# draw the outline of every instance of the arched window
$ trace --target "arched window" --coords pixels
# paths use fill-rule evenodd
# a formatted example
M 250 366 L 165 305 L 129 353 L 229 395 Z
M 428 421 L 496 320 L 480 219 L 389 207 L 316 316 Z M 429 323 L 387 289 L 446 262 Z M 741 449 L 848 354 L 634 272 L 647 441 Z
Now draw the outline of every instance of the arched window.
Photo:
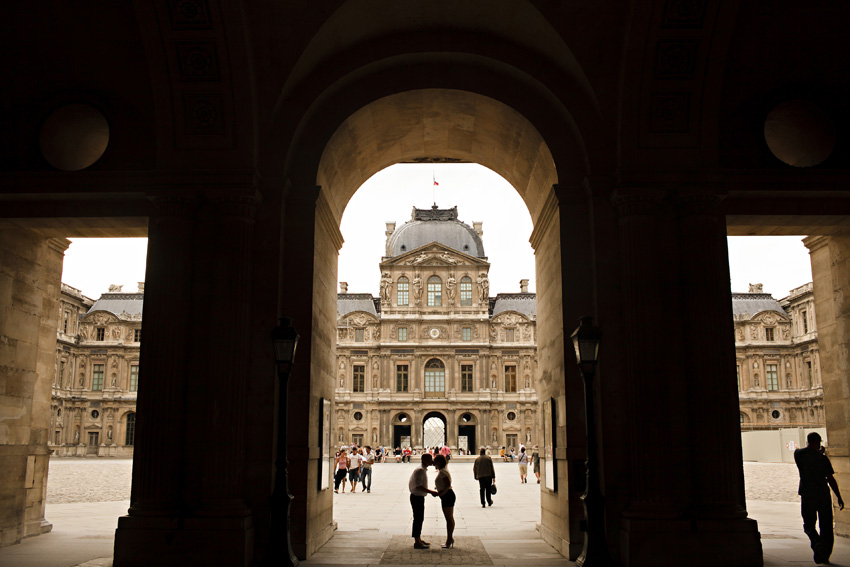
M 135 413 L 128 413 L 126 419 L 125 446 L 133 446 L 134 444 L 135 433 L 136 415 Z
M 460 298 L 461 306 L 472 306 L 472 280 L 468 276 L 464 276 L 461 280 L 460 285 Z
M 428 361 L 425 366 L 425 397 L 445 397 L 445 367 L 442 361 L 435 358 Z
M 437 276 L 433 276 L 428 279 L 427 290 L 427 306 L 441 306 L 441 294 L 442 286 L 441 279 Z
M 397 306 L 409 306 L 409 281 L 407 277 L 402 276 L 398 279 L 397 286 Z

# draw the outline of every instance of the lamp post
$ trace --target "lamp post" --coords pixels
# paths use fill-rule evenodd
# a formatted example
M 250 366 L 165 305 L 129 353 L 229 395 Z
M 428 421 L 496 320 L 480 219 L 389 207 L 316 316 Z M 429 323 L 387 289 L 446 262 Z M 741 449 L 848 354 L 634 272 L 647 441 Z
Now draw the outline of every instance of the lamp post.
M 602 332 L 593 325 L 593 317 L 586 316 L 581 318 L 579 327 L 571 334 L 576 354 L 576 358 L 584 381 L 587 455 L 586 468 L 586 491 L 581 497 L 585 513 L 586 527 L 582 552 L 575 563 L 578 567 L 606 567 L 613 564 L 608 552 L 604 515 L 605 507 L 604 496 L 600 488 L 599 469 L 597 450 L 595 412 L 593 380 L 598 359 L 598 350 Z
M 293 363 L 299 336 L 292 323 L 292 318 L 280 318 L 278 326 L 271 332 L 279 382 L 278 402 L 277 456 L 275 462 L 275 482 L 271 500 L 271 536 L 269 555 L 269 565 L 293 567 L 299 564 L 292 548 L 290 534 L 290 512 L 292 497 L 288 490 L 287 455 L 288 436 L 287 431 L 288 409 L 288 382 Z

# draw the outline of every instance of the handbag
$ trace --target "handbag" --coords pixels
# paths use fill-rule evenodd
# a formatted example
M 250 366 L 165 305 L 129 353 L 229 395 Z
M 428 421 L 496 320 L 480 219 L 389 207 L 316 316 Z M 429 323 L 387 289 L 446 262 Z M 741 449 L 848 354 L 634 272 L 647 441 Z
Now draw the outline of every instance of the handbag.
M 497 492 L 497 488 L 495 484 L 492 484 L 489 489 L 489 491 L 491 495 L 495 495 Z

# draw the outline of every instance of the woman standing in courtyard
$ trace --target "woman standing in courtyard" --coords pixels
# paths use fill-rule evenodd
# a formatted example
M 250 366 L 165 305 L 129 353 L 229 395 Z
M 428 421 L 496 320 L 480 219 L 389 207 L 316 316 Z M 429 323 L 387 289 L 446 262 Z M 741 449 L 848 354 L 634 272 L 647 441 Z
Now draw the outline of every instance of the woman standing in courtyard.
M 454 542 L 453 537 L 453 533 L 455 525 L 455 521 L 453 517 L 453 512 L 456 500 L 456 497 L 451 485 L 451 476 L 447 468 L 447 459 L 442 455 L 437 455 L 434 459 L 434 465 L 438 472 L 435 479 L 435 488 L 441 500 L 442 509 L 446 520 L 447 537 L 443 548 L 451 548 Z

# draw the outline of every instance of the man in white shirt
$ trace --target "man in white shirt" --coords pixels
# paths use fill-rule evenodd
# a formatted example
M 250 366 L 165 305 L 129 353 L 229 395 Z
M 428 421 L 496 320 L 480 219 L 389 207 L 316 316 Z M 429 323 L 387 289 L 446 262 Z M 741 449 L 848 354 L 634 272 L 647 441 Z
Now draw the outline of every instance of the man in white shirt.
M 421 532 L 424 519 L 424 504 L 425 498 L 428 494 L 437 495 L 437 491 L 428 489 L 428 485 L 427 468 L 432 465 L 432 457 L 429 453 L 424 452 L 421 457 L 422 464 L 414 470 L 409 479 L 410 501 L 413 512 L 413 518 L 412 537 L 415 539 L 414 548 L 419 549 L 427 549 L 431 543 L 421 540 Z
M 362 486 L 368 494 L 371 492 L 372 466 L 375 461 L 375 455 L 372 451 L 369 445 L 364 447 L 365 453 L 361 459 L 361 480 Z M 368 479 L 368 485 L 367 482 L 367 477 Z
M 359 479 L 361 470 L 360 465 L 362 457 L 358 450 L 356 449 L 350 454 L 349 477 L 352 487 L 351 491 L 352 493 L 356 492 L 356 486 Z

